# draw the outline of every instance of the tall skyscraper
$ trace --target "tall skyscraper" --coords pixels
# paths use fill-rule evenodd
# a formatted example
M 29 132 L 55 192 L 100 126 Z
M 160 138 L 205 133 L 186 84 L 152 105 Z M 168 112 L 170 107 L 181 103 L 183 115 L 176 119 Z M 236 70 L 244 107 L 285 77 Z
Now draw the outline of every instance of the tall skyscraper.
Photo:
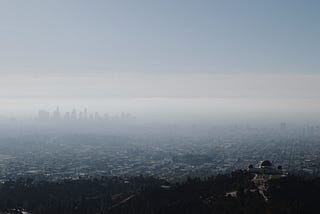
M 285 122 L 281 122 L 283 123 L 280 123 L 280 129 L 281 131 L 285 131 L 286 130 L 286 126 L 287 126 Z
M 54 120 L 60 120 L 61 118 L 59 107 L 56 107 L 56 109 L 53 113 L 53 117 L 52 115 L 53 119 Z
M 98 112 L 95 112 L 94 119 L 97 120 L 101 120 L 101 118 Z
M 77 119 L 76 110 L 77 109 L 73 109 L 71 114 L 71 118 L 72 120 L 76 120 Z
M 79 120 L 83 120 L 83 113 L 81 112 L 79 112 L 78 118 Z
M 38 119 L 43 121 L 51 119 L 50 118 L 50 113 L 47 111 L 43 110 L 39 110 L 38 113 Z
M 70 112 L 66 112 L 64 116 L 64 120 L 70 120 Z
M 83 115 L 83 119 L 87 120 L 88 119 L 88 115 L 87 108 L 85 108 L 84 111 Z

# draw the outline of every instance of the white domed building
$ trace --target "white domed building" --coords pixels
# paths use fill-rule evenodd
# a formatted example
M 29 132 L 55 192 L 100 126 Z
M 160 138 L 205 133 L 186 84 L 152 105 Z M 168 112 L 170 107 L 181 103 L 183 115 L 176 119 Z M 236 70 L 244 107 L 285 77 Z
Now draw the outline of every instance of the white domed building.
M 254 167 L 253 165 L 249 165 L 248 170 L 251 173 L 259 174 L 263 174 L 276 175 L 283 174 L 282 166 L 274 167 L 271 161 L 267 160 L 262 160 L 258 165 L 258 167 Z

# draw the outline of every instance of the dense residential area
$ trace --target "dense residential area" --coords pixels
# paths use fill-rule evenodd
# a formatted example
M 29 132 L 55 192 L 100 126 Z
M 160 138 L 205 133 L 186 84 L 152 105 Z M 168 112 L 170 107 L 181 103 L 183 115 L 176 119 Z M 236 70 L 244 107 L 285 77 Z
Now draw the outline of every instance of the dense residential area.
M 120 176 L 151 176 L 172 181 L 177 180 L 183 180 L 189 177 L 205 177 L 218 174 L 231 172 L 240 169 L 245 169 L 250 165 L 258 165 L 259 161 L 267 159 L 272 161 L 276 165 L 280 165 L 285 172 L 292 172 L 300 174 L 320 175 L 320 161 L 319 126 L 310 126 L 285 129 L 278 125 L 270 128 L 252 128 L 244 126 L 211 127 L 213 126 L 199 127 L 193 125 L 186 127 L 172 126 L 165 126 L 166 130 L 158 125 L 154 125 L 147 127 L 135 125 L 125 126 L 116 131 L 108 130 L 94 134 L 81 133 L 81 125 L 73 124 L 72 128 L 76 130 L 75 134 L 65 133 L 71 131 L 66 127 L 65 132 L 59 131 L 53 133 L 43 130 L 39 133 L 31 134 L 22 132 L 19 136 L 5 132 L 0 137 L 0 177 L 2 181 L 24 177 L 40 180 L 47 180 L 76 179 L 82 177 Z M 129 132 L 134 127 L 135 134 L 127 134 L 122 132 Z M 102 123 L 91 127 L 103 126 Z M 161 134 L 155 133 L 161 129 Z M 43 129 L 41 122 L 38 126 Z

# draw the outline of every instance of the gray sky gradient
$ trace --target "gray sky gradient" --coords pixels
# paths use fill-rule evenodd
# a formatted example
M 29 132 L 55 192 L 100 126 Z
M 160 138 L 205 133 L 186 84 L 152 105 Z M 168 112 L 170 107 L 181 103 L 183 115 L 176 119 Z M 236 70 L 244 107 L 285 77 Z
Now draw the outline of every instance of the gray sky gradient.
M 211 73 L 168 73 L 160 74 L 139 72 L 141 73 L 126 72 L 121 73 L 95 74 L 40 74 L 36 75 L 22 74 L 5 74 L 1 75 L 0 84 L 0 97 L 5 98 L 68 98 L 93 99 L 120 98 L 153 98 L 157 97 L 178 98 L 213 98 L 217 99 L 224 98 L 268 99 L 272 98 L 281 99 L 320 99 L 320 74 L 307 74 L 269 73 L 271 74 L 263 73 L 259 74 L 255 73 L 235 73 L 231 74 Z
M 1 112 L 34 112 L 39 108 L 54 108 L 58 105 L 68 108 L 76 107 L 80 108 L 89 107 L 109 111 L 130 111 L 137 114 L 188 115 L 199 116 L 226 115 L 231 118 L 236 115 L 246 117 L 252 114 L 269 116 L 281 114 L 299 115 L 312 114 L 312 118 L 320 113 L 320 59 L 320 15 L 320 2 L 315 0 L 302 1 L 294 0 L 249 1 L 173 0 L 152 1 L 96 0 L 92 1 L 76 0 L 57 0 L 53 1 L 31 0 L 27 1 L 9 0 L 0 0 L 0 92 Z
M 31 0 L 26 1 L 10 0 L 0 0 L 0 72 L 77 72 L 117 72 L 122 71 L 129 72 L 134 71 L 142 72 L 261 72 L 318 72 L 319 64 L 320 36 L 319 17 L 320 2 L 315 0 L 300 1 L 294 0 L 244 1 L 180 0 L 164 0 L 160 1 L 140 0 L 136 1 L 112 0 L 96 0 L 92 1 L 74 0 L 57 0 L 53 1 Z

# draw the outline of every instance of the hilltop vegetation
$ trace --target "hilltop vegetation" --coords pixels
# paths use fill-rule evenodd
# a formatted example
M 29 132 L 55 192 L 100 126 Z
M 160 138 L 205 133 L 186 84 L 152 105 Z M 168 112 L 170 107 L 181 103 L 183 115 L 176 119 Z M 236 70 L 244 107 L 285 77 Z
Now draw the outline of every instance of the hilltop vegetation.
M 230 174 L 209 177 L 205 179 L 195 178 L 190 178 L 180 183 L 169 183 L 163 180 L 147 177 L 135 177 L 127 179 L 116 177 L 111 178 L 66 180 L 58 182 L 36 182 L 30 179 L 21 179 L 14 181 L 8 181 L 0 185 L 0 208 L 3 213 L 20 213 L 24 210 L 33 214 L 74 213 L 84 213 L 139 214 L 168 214 L 173 213 L 194 214 L 225 213 L 223 214 L 245 213 L 317 213 L 318 205 L 320 201 L 318 194 L 320 190 L 320 178 L 309 178 L 298 176 L 289 176 L 285 178 L 271 180 L 266 183 L 267 189 L 264 193 L 268 200 L 266 201 L 252 180 L 253 176 L 243 171 L 237 171 Z

